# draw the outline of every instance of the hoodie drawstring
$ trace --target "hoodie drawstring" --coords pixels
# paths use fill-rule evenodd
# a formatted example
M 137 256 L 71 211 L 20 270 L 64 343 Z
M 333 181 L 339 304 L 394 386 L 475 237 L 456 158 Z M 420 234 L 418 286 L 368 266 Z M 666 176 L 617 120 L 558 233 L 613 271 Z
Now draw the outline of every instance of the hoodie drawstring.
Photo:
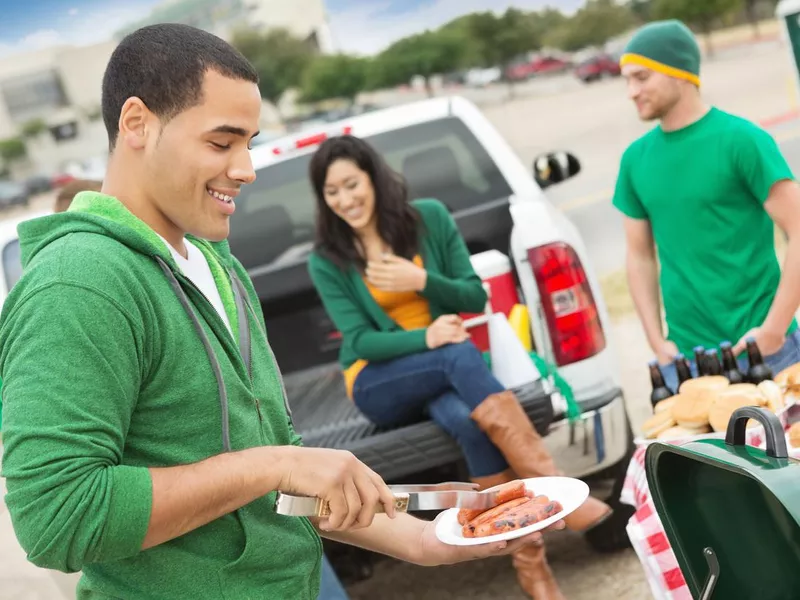
M 192 307 L 188 297 L 170 268 L 161 257 L 155 256 L 156 260 L 162 269 L 185 311 L 189 316 L 202 342 L 212 367 L 213 372 L 217 382 L 219 398 L 222 416 L 222 437 L 223 447 L 226 452 L 231 452 L 228 398 L 227 391 L 224 383 L 221 366 L 214 352 L 208 337 Z

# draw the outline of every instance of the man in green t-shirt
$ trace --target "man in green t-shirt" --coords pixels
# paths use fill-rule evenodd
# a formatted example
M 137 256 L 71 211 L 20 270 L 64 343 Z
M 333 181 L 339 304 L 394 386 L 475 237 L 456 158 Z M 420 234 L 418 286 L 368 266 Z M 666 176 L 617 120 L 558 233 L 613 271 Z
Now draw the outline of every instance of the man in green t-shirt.
M 663 369 L 669 387 L 677 387 L 673 360 L 679 352 L 691 358 L 694 347 L 716 348 L 722 341 L 732 341 L 736 355 L 741 355 L 748 337 L 753 337 L 774 372 L 800 361 L 800 336 L 794 316 L 800 302 L 800 194 L 792 173 L 773 138 L 755 124 L 705 104 L 700 93 L 700 49 L 691 31 L 678 20 L 654 22 L 642 27 L 627 44 L 620 61 L 630 97 L 642 120 L 660 123 L 629 146 L 623 155 L 612 204 L 623 213 L 627 247 L 626 266 L 631 293 L 650 345 Z M 774 223 L 790 237 L 783 277 L 774 251 Z M 662 330 L 661 297 L 665 308 L 667 335 Z

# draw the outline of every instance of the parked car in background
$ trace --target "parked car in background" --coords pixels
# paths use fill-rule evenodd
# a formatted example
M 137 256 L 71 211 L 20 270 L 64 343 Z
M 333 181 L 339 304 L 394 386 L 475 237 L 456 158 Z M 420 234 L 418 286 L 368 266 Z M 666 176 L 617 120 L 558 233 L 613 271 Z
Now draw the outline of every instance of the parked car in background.
M 466 85 L 473 87 L 483 87 L 493 83 L 499 82 L 502 78 L 502 70 L 498 67 L 493 67 L 482 69 L 479 68 L 471 69 L 466 73 L 465 80 Z
M 605 77 L 615 77 L 621 74 L 619 63 L 610 54 L 597 54 L 579 63 L 575 70 L 575 76 L 585 83 L 599 80 Z
M 567 60 L 554 56 L 542 55 L 529 60 L 515 63 L 507 68 L 505 74 L 506 78 L 511 81 L 519 81 L 526 80 L 532 77 L 562 72 L 570 68 L 570 64 Z
M 48 192 L 52 189 L 52 179 L 50 176 L 43 174 L 36 174 L 29 177 L 25 180 L 24 184 L 30 196 Z
M 0 208 L 7 208 L 12 206 L 27 205 L 29 201 L 29 193 L 24 184 L 8 180 L 2 180 L 0 183 Z

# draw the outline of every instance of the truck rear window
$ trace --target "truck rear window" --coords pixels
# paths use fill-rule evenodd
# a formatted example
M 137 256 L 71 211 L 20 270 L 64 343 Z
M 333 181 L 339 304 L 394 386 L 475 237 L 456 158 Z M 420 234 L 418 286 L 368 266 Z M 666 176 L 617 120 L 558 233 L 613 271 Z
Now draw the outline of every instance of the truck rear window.
M 408 181 L 412 198 L 429 197 L 440 199 L 453 213 L 509 196 L 513 193 L 499 170 L 482 146 L 460 119 L 450 117 L 384 133 L 366 138 L 385 158 L 393 168 L 404 175 Z M 260 169 L 255 184 L 244 187 L 236 202 L 238 208 L 232 218 L 230 241 L 231 250 L 246 268 L 270 265 L 277 267 L 294 264 L 305 259 L 314 241 L 315 199 L 308 178 L 308 164 L 312 155 L 308 154 Z

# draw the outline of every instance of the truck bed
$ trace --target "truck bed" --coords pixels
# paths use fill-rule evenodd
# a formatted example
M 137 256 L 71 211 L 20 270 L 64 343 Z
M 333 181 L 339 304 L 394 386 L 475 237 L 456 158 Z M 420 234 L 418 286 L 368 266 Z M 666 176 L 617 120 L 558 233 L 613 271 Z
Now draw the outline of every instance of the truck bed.
M 338 365 L 334 364 L 285 375 L 284 379 L 295 428 L 307 446 L 349 450 L 386 480 L 398 479 L 426 470 L 448 465 L 462 458 L 462 453 L 452 438 L 431 421 L 426 419 L 419 422 L 388 429 L 379 428 L 366 419 L 347 396 Z M 527 414 L 538 431 L 544 436 L 554 418 L 550 390 L 544 381 L 536 381 L 514 390 Z

